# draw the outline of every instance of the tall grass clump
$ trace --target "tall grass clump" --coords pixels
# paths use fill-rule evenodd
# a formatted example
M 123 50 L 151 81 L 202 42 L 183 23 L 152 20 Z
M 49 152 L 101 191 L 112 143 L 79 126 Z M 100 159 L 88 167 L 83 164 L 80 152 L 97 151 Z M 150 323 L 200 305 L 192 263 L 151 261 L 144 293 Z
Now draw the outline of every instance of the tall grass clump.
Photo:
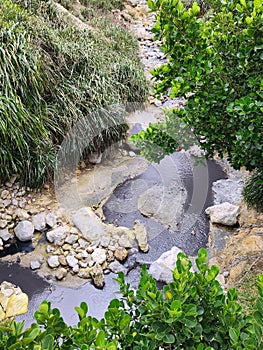
M 125 130 L 123 113 L 93 113 L 99 109 L 105 110 L 107 106 L 144 101 L 147 95 L 147 86 L 141 65 L 138 61 L 136 42 L 126 30 L 112 23 L 105 13 L 102 18 L 88 24 L 82 15 L 82 26 L 76 23 L 60 12 L 53 1 L 2 0 L 0 4 L 1 17 L 0 22 L 0 138 L 1 142 L 0 159 L 0 182 L 8 179 L 12 173 L 20 174 L 23 182 L 31 186 L 40 186 L 54 167 L 56 152 L 65 135 L 75 123 L 81 120 L 86 124 L 85 130 L 95 134 L 99 127 L 100 132 L 87 147 L 86 153 L 103 148 L 122 137 Z M 109 123 L 111 117 L 111 130 L 104 130 Z

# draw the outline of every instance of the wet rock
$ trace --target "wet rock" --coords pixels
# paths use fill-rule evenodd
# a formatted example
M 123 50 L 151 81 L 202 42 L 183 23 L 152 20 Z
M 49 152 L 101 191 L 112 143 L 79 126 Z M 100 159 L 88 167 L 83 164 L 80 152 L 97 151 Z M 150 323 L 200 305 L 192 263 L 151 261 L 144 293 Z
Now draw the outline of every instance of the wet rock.
M 12 239 L 12 235 L 9 233 L 8 229 L 1 229 L 0 232 L 0 238 L 4 241 L 8 241 L 11 237 Z
M 32 218 L 32 223 L 37 231 L 41 231 L 45 229 L 46 225 L 46 217 L 45 213 L 38 213 L 40 214 L 33 215 Z
M 52 212 L 47 214 L 45 220 L 46 218 L 46 223 L 49 227 L 53 228 L 56 224 L 57 222 L 57 218 L 55 213 Z
M 41 267 L 42 263 L 39 259 L 35 260 L 32 260 L 30 263 L 30 268 L 33 270 L 39 269 Z
M 82 235 L 86 240 L 91 241 L 96 241 L 100 239 L 104 234 L 104 231 L 103 226 L 94 212 L 87 208 L 80 208 L 76 213 L 72 215 L 72 217 L 74 224 L 80 231 Z
M 66 236 L 68 229 L 68 227 L 66 226 L 61 226 L 47 232 L 46 236 L 48 241 L 55 244 L 56 245 L 61 245 Z
M 114 257 L 119 261 L 123 261 L 127 258 L 128 254 L 128 252 L 126 248 L 122 247 L 118 247 L 114 252 Z
M 1 283 L 0 288 L 0 321 L 6 318 L 14 317 L 15 316 L 26 313 L 28 309 L 28 296 L 24 293 L 22 292 L 20 288 L 13 284 L 5 281 Z
M 77 259 L 73 256 L 72 255 L 68 255 L 66 258 L 68 265 L 72 268 L 74 268 L 78 263 L 78 259 Z
M 104 281 L 103 269 L 102 268 L 99 264 L 95 264 L 90 270 L 90 274 L 92 278 L 93 282 L 96 287 L 100 289 L 103 288 L 105 282 Z
M 183 214 L 183 206 L 186 200 L 187 194 L 185 189 L 180 185 L 179 179 L 178 182 L 174 182 L 166 186 L 157 185 L 153 186 L 145 191 L 139 196 L 138 203 L 138 208 L 141 213 L 145 216 L 154 218 L 166 227 L 174 230 L 175 232 L 178 228 L 178 224 Z
M 21 241 L 28 241 L 32 240 L 33 235 L 34 231 L 34 227 L 32 223 L 29 221 L 25 221 L 27 220 L 17 223 L 19 224 L 15 227 L 14 232 L 17 238 Z
M 173 271 L 176 265 L 177 257 L 178 253 L 182 252 L 179 248 L 175 247 L 172 248 L 172 249 L 162 254 L 157 260 L 152 263 L 149 269 L 149 273 L 157 280 L 163 282 L 168 283 L 173 281 L 172 271 Z
M 91 255 L 92 259 L 95 263 L 101 264 L 105 262 L 103 261 L 106 261 L 106 251 L 104 249 L 100 248 L 96 248 Z
M 237 219 L 239 212 L 239 207 L 235 205 L 234 205 L 227 202 L 220 204 L 209 207 L 204 211 L 210 216 L 210 221 L 213 223 L 222 224 L 220 225 L 232 226 L 236 224 L 237 223 Z
M 55 274 L 56 279 L 60 281 L 61 280 L 67 276 L 67 270 L 65 268 L 61 268 L 57 270 Z
M 59 262 L 58 255 L 53 255 L 49 257 L 47 261 L 48 266 L 52 268 L 55 268 L 59 266 L 60 264 Z
M 231 204 L 240 205 L 241 202 L 243 197 L 242 196 L 242 191 L 244 186 L 244 182 L 245 181 L 241 180 L 236 181 L 232 179 L 222 179 L 213 183 L 212 190 L 214 193 L 214 203 L 215 205 L 220 204 L 227 202 Z
M 120 273 L 118 272 L 123 272 L 125 276 L 126 274 L 127 276 L 128 269 L 124 266 L 118 261 L 114 261 L 112 262 L 108 265 L 108 269 L 112 272 L 116 274 Z
M 149 248 L 148 242 L 147 239 L 147 231 L 145 227 L 142 223 L 136 221 L 134 225 L 135 236 L 138 242 L 139 247 L 141 251 L 146 252 L 148 252 Z

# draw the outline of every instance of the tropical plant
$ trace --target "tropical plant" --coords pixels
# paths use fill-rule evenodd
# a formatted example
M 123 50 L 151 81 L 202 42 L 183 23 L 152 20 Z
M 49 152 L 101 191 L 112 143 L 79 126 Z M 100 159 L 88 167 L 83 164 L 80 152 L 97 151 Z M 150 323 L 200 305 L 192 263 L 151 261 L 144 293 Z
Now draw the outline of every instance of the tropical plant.
M 237 301 L 238 296 L 235 289 L 230 289 L 226 294 L 216 279 L 219 269 L 214 265 L 209 268 L 206 263 L 207 253 L 205 249 L 201 249 L 196 260 L 198 271 L 193 272 L 189 258 L 180 252 L 178 256 L 176 266 L 173 272 L 173 281 L 164 286 L 163 290 L 159 290 L 153 277 L 148 274 L 144 266 L 141 271 L 141 277 L 137 290 L 131 289 L 124 279 L 124 274 L 120 273 L 117 279 L 120 285 L 121 299 L 112 299 L 104 316 L 100 321 L 87 315 L 88 309 L 87 304 L 83 302 L 80 306 L 75 308 L 79 317 L 78 325 L 70 326 L 65 323 L 58 309 L 52 309 L 50 302 L 44 301 L 34 315 L 36 321 L 29 329 L 23 330 L 23 322 L 9 321 L 0 326 L 0 349 L 22 349 L 65 349 L 69 350 L 78 349 L 104 349 L 113 350 L 118 349 L 135 350 L 168 349 L 209 350 L 224 349 L 229 350 L 240 349 L 255 350 L 263 349 L 263 275 L 259 275 L 258 282 L 259 296 L 256 300 L 251 316 L 247 315 Z

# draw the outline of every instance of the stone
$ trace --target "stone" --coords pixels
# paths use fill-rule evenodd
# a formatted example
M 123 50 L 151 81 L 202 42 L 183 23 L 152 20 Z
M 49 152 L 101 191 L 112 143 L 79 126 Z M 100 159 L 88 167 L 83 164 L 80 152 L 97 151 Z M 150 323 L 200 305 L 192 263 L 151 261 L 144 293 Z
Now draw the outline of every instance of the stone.
M 105 235 L 100 239 L 100 243 L 102 247 L 108 247 L 110 243 L 111 237 L 109 235 Z
M 122 247 L 118 247 L 114 252 L 114 257 L 119 261 L 123 261 L 127 258 L 128 254 L 128 252 L 126 248 Z
M 66 243 L 68 244 L 64 244 L 62 247 L 63 250 L 66 251 L 71 251 L 71 247 L 72 248 L 70 244 Z
M 148 242 L 147 239 L 147 231 L 144 225 L 141 223 L 137 221 L 135 221 L 134 227 L 135 235 L 136 239 L 137 239 L 140 250 L 144 252 L 148 252 L 149 248 Z
M 118 240 L 119 247 L 120 246 L 126 248 L 132 248 L 134 243 L 135 237 L 135 236 L 134 232 L 128 231 L 127 230 Z
M 65 256 L 63 255 L 59 255 L 58 258 L 59 263 L 63 266 L 67 266 L 68 264 Z
M 0 237 L 0 247 L 4 246 L 3 245 L 3 241 Z
M 57 218 L 55 213 L 51 212 L 47 214 L 45 220 L 46 220 L 46 224 L 50 227 L 52 228 L 56 225 L 57 221 Z
M 128 151 L 130 152 L 128 153 L 130 157 L 136 157 L 136 153 L 132 151 Z
M 210 222 L 215 223 L 228 226 L 233 226 L 238 223 L 237 222 L 237 218 L 239 213 L 239 207 L 235 205 L 234 205 L 227 202 L 220 204 L 209 207 L 204 211 L 210 216 Z
M 100 248 L 96 248 L 91 255 L 92 259 L 95 263 L 102 264 L 105 260 L 106 262 L 106 251 L 104 249 Z
M 99 219 L 93 211 L 88 208 L 84 207 L 84 208 L 79 209 L 76 213 L 72 215 L 72 219 L 74 224 L 80 231 L 83 237 L 84 238 L 89 241 L 96 241 L 100 239 L 104 234 L 104 230 L 102 222 L 101 223 Z
M 30 263 L 30 268 L 33 270 L 39 269 L 40 268 L 42 264 L 40 260 L 32 260 Z
M 124 266 L 118 261 L 114 261 L 112 262 L 108 265 L 108 269 L 112 272 L 116 274 L 120 273 L 118 272 L 123 272 L 125 276 L 126 274 L 127 276 L 128 269 Z
M 3 199 L 3 200 L 7 198 L 9 195 L 9 191 L 7 190 L 3 190 L 1 194 L 1 199 Z
M 8 229 L 1 229 L 0 232 L 0 238 L 4 241 L 8 241 L 11 237 L 12 239 L 12 235 L 10 234 Z
M 73 256 L 72 255 L 68 255 L 66 258 L 68 265 L 72 268 L 74 268 L 78 263 L 78 259 L 77 259 Z
M 32 219 L 32 223 L 37 231 L 43 231 L 45 229 L 46 225 L 46 217 L 45 213 L 38 213 L 40 214 L 33 215 L 31 219 Z
M 19 220 L 26 220 L 30 218 L 30 216 L 24 209 L 18 208 L 17 208 L 14 213 L 15 217 L 18 217 Z
M 172 248 L 172 249 L 168 251 L 163 253 L 157 260 L 152 263 L 149 269 L 149 273 L 157 280 L 162 282 L 169 283 L 173 281 L 173 277 L 172 272 L 174 269 L 176 265 L 177 257 L 178 253 L 182 252 L 179 248 L 175 247 Z
M 5 220 L 0 220 L 0 228 L 4 229 L 7 225 L 9 223 Z
M 55 275 L 56 279 L 60 281 L 61 280 L 67 276 L 67 270 L 64 268 L 60 268 L 56 271 Z
M 77 242 L 78 238 L 78 235 L 72 234 L 68 235 L 65 239 L 65 243 L 67 243 L 71 245 Z
M 28 306 L 28 296 L 24 293 L 23 293 L 21 289 L 15 285 L 9 282 L 5 281 L 3 281 L 0 286 L 0 321 L 6 318 L 13 317 L 27 312 Z
M 34 227 L 32 223 L 29 221 L 24 220 L 24 221 L 19 222 L 17 226 L 15 227 L 14 232 L 17 238 L 21 241 L 28 241 L 32 240 L 33 235 L 34 231 Z
M 80 278 L 87 279 L 91 277 L 90 270 L 91 272 L 91 268 L 90 267 L 86 267 L 84 268 L 80 268 L 78 274 L 78 275 Z
M 46 236 L 48 241 L 55 244 L 56 245 L 61 245 L 66 236 L 68 229 L 68 227 L 66 226 L 60 226 L 58 227 L 53 229 L 47 232 Z
M 72 269 L 73 273 L 77 274 L 79 271 L 79 266 L 77 263 Z
M 175 180 L 168 185 L 169 186 L 155 185 L 146 190 L 139 196 L 138 201 L 138 208 L 141 213 L 142 214 L 147 217 L 153 218 L 162 224 L 167 228 L 171 228 L 172 230 L 177 231 L 178 229 L 178 225 L 183 215 L 183 207 L 187 197 L 187 193 L 185 189 L 181 186 L 180 180 L 176 181 Z
M 60 264 L 59 262 L 58 255 L 53 255 L 49 257 L 47 261 L 48 266 L 52 268 L 55 268 L 59 266 Z
M 242 192 L 244 185 L 244 181 L 242 180 L 225 179 L 221 179 L 213 183 L 212 190 L 214 194 L 214 203 L 215 205 L 220 204 L 227 202 L 231 204 L 237 205 L 241 205 L 240 204 L 243 198 L 242 196 Z
M 103 288 L 105 282 L 104 281 L 103 269 L 102 268 L 99 264 L 95 264 L 90 270 L 90 275 L 92 278 L 93 282 L 95 286 L 96 287 L 100 289 Z
M 240 262 L 231 268 L 229 272 L 229 276 L 228 283 L 232 283 L 237 282 L 237 280 L 241 278 L 246 271 L 247 269 L 248 264 L 247 261 L 240 261 Z
M 27 312 L 28 310 L 28 298 L 27 294 L 23 293 L 19 293 L 21 294 L 12 294 L 8 302 L 6 309 L 6 317 L 8 318 L 23 314 Z

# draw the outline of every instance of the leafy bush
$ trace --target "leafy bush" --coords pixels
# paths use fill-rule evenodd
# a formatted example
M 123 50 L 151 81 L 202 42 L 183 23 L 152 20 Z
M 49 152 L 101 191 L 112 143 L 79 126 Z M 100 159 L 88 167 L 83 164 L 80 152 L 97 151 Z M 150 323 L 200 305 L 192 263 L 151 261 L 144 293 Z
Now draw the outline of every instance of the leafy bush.
M 79 317 L 79 323 L 74 326 L 68 326 L 62 318 L 58 309 L 52 309 L 49 302 L 44 301 L 34 315 L 36 322 L 24 331 L 22 322 L 9 321 L 0 327 L 0 349 L 68 349 L 106 349 L 113 350 L 117 349 L 136 350 L 167 349 L 208 350 L 225 349 L 229 350 L 240 349 L 263 350 L 263 275 L 259 275 L 258 284 L 259 296 L 255 304 L 253 316 L 247 316 L 237 302 L 237 292 L 232 288 L 225 294 L 220 285 L 215 279 L 218 273 L 218 267 L 214 265 L 210 269 L 206 263 L 207 253 L 205 249 L 201 249 L 196 260 L 198 272 L 192 272 L 190 260 L 184 254 L 180 253 L 173 274 L 173 282 L 164 286 L 162 291 L 157 289 L 155 280 L 147 273 L 145 266 L 141 271 L 141 278 L 137 291 L 131 290 L 129 284 L 125 284 L 123 272 L 119 274 L 117 280 L 120 284 L 121 300 L 113 299 L 110 303 L 103 319 L 99 321 L 95 318 L 87 315 L 88 308 L 86 303 L 81 303 L 80 307 L 75 308 Z
M 53 1 L 2 0 L 0 4 L 1 17 L 0 28 L 0 136 L 1 143 L 0 160 L 0 181 L 6 180 L 13 173 L 21 173 L 23 181 L 33 186 L 39 186 L 45 179 L 54 164 L 57 148 L 70 128 L 81 119 L 86 125 L 91 134 L 99 124 L 102 131 L 89 146 L 87 152 L 107 145 L 122 137 L 125 129 L 123 112 L 116 109 L 114 116 L 104 113 L 92 113 L 98 109 L 106 110 L 107 106 L 121 103 L 145 101 L 147 94 L 147 86 L 142 67 L 137 58 L 137 42 L 127 31 L 113 23 L 106 14 L 87 24 L 82 16 L 83 26 L 89 25 L 86 29 L 72 23 L 57 8 Z M 109 118 L 112 118 L 113 129 L 103 130 Z
M 175 110 L 170 113 L 170 118 L 181 118 L 193 131 L 202 148 L 206 150 L 208 156 L 213 156 L 216 150 L 221 157 L 226 153 L 232 165 L 237 169 L 244 165 L 249 170 L 263 167 L 263 147 L 262 143 L 263 125 L 263 81 L 262 77 L 263 65 L 263 4 L 262 0 L 249 1 L 243 0 L 215 1 L 206 1 L 211 9 L 204 14 L 200 13 L 200 8 L 195 1 L 190 9 L 178 0 L 149 0 L 148 4 L 152 10 L 157 12 L 157 21 L 153 31 L 157 39 L 164 41 L 162 49 L 169 59 L 167 63 L 156 69 L 152 73 L 157 82 L 156 87 L 156 95 L 168 94 L 172 97 L 179 97 L 185 94 L 188 98 L 184 112 Z

